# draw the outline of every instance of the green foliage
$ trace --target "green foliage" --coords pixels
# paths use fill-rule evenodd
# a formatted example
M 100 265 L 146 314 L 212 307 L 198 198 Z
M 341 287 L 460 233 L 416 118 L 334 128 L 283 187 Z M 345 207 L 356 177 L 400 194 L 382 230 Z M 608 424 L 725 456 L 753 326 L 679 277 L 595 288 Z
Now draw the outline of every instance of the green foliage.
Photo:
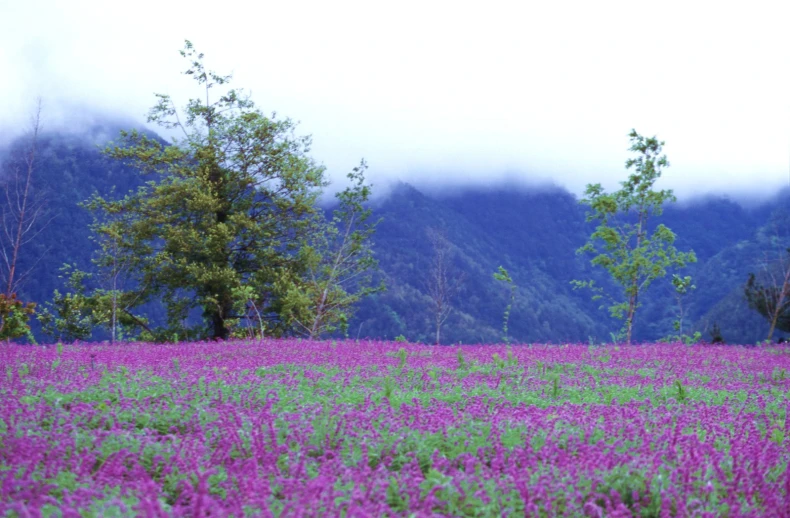
M 63 293 L 56 289 L 52 301 L 45 304 L 37 317 L 45 334 L 56 337 L 58 341 L 72 342 L 76 340 L 87 340 L 91 336 L 94 323 L 93 305 L 90 299 L 86 294 L 85 280 L 90 277 L 90 274 L 77 269 L 73 265 L 65 264 L 61 267 L 61 278 L 65 278 L 67 287 L 70 291 Z
M 688 401 L 688 395 L 687 391 L 680 380 L 676 380 L 675 383 L 676 392 L 677 396 L 677 400 L 682 403 Z
M 516 287 L 512 279 L 506 269 L 499 265 L 498 271 L 493 274 L 495 280 L 507 283 L 509 290 L 509 302 L 504 312 L 503 319 L 503 337 L 504 343 L 509 344 L 508 328 L 509 318 L 515 298 L 516 292 Z
M 133 294 L 96 289 L 89 293 L 86 283 L 93 275 L 78 269 L 73 265 L 65 264 L 60 269 L 60 278 L 65 280 L 66 292 L 62 293 L 55 288 L 52 301 L 46 302 L 37 317 L 44 333 L 60 341 L 72 342 L 76 340 L 87 340 L 91 338 L 95 327 L 102 326 L 109 327 L 112 323 L 112 309 L 114 300 L 121 308 L 130 305 L 129 299 Z M 122 338 L 128 333 L 130 337 L 134 329 L 141 327 L 147 328 L 147 321 L 123 310 L 116 318 L 119 330 L 118 337 Z M 153 336 L 148 332 L 139 333 L 138 338 L 151 340 Z
M 463 369 L 468 369 L 468 363 L 467 363 L 463 354 L 460 348 L 459 348 L 457 353 L 458 369 L 464 370 Z
M 624 320 L 625 340 L 630 344 L 636 311 L 640 305 L 639 296 L 655 280 L 665 276 L 669 268 L 680 268 L 697 261 L 694 252 L 679 252 L 674 245 L 676 235 L 663 224 L 656 225 L 651 234 L 648 222 L 652 216 L 661 216 L 665 202 L 674 202 L 675 198 L 671 190 L 654 190 L 653 185 L 660 178 L 662 169 L 669 165 L 666 155 L 661 155 L 664 143 L 654 138 L 645 138 L 632 129 L 629 136 L 631 140 L 631 151 L 637 153 L 637 157 L 626 160 L 626 169 L 634 169 L 627 180 L 621 183 L 621 189 L 612 193 L 606 193 L 600 184 L 589 184 L 585 191 L 585 198 L 580 201 L 591 208 L 586 221 L 597 221 L 598 225 L 588 242 L 576 252 L 593 254 L 592 265 L 604 268 L 622 289 L 625 300 L 619 300 L 610 296 L 609 312 L 613 317 Z M 574 288 L 591 288 L 595 293 L 594 298 L 599 299 L 604 295 L 592 281 L 573 281 Z
M 10 296 L 4 294 L 0 294 L 0 341 L 8 341 L 25 336 L 34 341 L 30 331 L 29 320 L 31 316 L 35 314 L 36 303 L 25 303 L 18 299 L 15 293 L 11 293 Z
M 97 194 L 85 204 L 101 220 L 93 232 L 110 238 L 113 253 L 127 265 L 132 287 L 128 292 L 135 306 L 160 298 L 166 307 L 167 325 L 153 334 L 167 340 L 176 332 L 185 337 L 228 338 L 241 323 L 261 316 L 270 320 L 269 328 L 278 333 L 288 332 L 286 323 L 278 318 L 283 302 L 279 289 L 284 277 L 297 276 L 304 270 L 306 257 L 298 250 L 321 226 L 322 215 L 315 204 L 325 184 L 324 169 L 309 158 L 310 137 L 296 137 L 292 120 L 265 116 L 242 90 L 228 89 L 217 95 L 215 89 L 226 86 L 232 78 L 209 71 L 189 41 L 180 54 L 190 62 L 186 75 L 193 77 L 203 90 L 202 98 L 190 100 L 181 115 L 168 95 L 157 94 L 158 102 L 149 112 L 148 121 L 182 134 L 169 145 L 135 131 L 121 132 L 121 144 L 109 146 L 106 155 L 155 178 L 122 199 L 111 200 Z M 186 329 L 190 311 L 201 308 L 205 326 L 194 329 Z M 105 248 L 101 260 L 106 266 L 112 259 Z
M 364 161 L 347 175 L 351 185 L 336 195 L 339 205 L 334 211 L 332 218 L 304 240 L 299 255 L 302 274 L 284 276 L 278 285 L 282 293 L 282 319 L 296 331 L 313 339 L 338 330 L 348 336 L 348 321 L 353 312 L 355 304 L 364 297 L 382 291 L 384 287 L 383 283 L 374 286 L 373 275 L 378 269 L 378 263 L 373 254 L 371 238 L 379 221 L 370 221 L 372 210 L 366 206 L 371 194 L 371 186 L 365 183 L 364 173 L 367 167 Z
M 398 369 L 402 369 L 405 367 L 407 359 L 407 353 L 405 349 L 401 348 L 400 348 L 398 352 L 399 363 L 398 364 Z
M 560 394 L 560 376 L 558 375 L 554 375 L 552 379 L 552 398 L 556 399 L 559 398 Z
M 257 337 L 262 340 L 265 335 L 266 324 L 261 313 L 261 309 L 256 301 L 255 288 L 252 286 L 236 286 L 232 292 L 234 303 L 234 312 L 238 314 L 248 314 L 246 330 L 243 326 L 236 326 L 233 336 L 238 338 L 243 337 L 251 339 Z
M 692 291 L 696 289 L 696 285 L 692 284 L 692 278 L 689 276 L 681 277 L 677 274 L 673 274 L 672 283 L 675 292 L 675 296 L 677 303 L 677 319 L 673 323 L 673 328 L 678 334 L 669 336 L 661 339 L 661 341 L 670 342 L 682 342 L 688 345 L 699 342 L 702 336 L 701 332 L 697 331 L 690 335 L 685 334 L 683 328 L 684 318 L 686 311 L 683 303 L 686 296 Z

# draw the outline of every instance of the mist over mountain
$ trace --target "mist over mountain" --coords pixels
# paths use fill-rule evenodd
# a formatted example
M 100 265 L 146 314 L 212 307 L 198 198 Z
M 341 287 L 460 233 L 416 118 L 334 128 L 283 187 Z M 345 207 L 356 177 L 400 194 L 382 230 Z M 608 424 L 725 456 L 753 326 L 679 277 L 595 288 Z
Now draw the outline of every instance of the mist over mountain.
M 452 275 L 465 276 L 442 332 L 442 343 L 490 343 L 502 340 L 502 318 L 510 293 L 492 276 L 500 265 L 508 269 L 517 288 L 508 333 L 517 342 L 606 342 L 619 326 L 586 292 L 572 290 L 571 281 L 590 279 L 612 289 L 605 271 L 591 266 L 588 257 L 576 254 L 594 228 L 585 221 L 585 208 L 574 195 L 561 187 L 543 184 L 528 187 L 509 185 L 421 190 L 401 182 L 373 201 L 374 217 L 383 218 L 373 239 L 387 291 L 362 300 L 350 325 L 351 337 L 394 338 L 401 335 L 413 341 L 432 342 L 434 329 L 426 283 L 433 250 L 427 229 L 440 230 L 451 244 Z M 687 299 L 686 323 L 706 337 L 715 322 L 729 343 L 752 343 L 765 337 L 769 325 L 746 305 L 742 292 L 745 281 L 767 259 L 774 258 L 790 243 L 790 227 L 787 223 L 788 191 L 784 190 L 767 200 L 742 203 L 727 197 L 711 195 L 669 206 L 660 220 L 677 234 L 676 246 L 681 250 L 694 249 L 700 261 L 679 273 L 693 276 L 696 288 Z M 50 131 L 42 135 L 35 184 L 47 201 L 51 221 L 24 252 L 22 266 L 33 270 L 20 295 L 39 304 L 51 299 L 54 289 L 64 290 L 58 271 L 65 262 L 90 271 L 95 245 L 89 235 L 90 214 L 77 205 L 93 193 L 122 195 L 151 179 L 102 155 L 98 145 L 117 133 L 122 121 L 92 125 L 76 133 Z M 655 340 L 673 333 L 676 305 L 668 278 L 656 282 L 644 295 L 635 321 L 636 340 Z M 16 140 L 3 158 L 6 170 L 14 165 Z

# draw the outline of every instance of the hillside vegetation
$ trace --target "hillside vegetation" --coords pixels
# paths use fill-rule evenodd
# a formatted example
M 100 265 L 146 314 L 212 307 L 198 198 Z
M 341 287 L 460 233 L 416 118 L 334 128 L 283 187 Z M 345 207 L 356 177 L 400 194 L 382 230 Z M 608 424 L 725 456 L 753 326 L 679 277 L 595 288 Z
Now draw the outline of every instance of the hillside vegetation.
M 452 261 L 456 274 L 465 274 L 443 332 L 443 343 L 489 343 L 501 340 L 501 318 L 509 294 L 490 277 L 500 264 L 508 269 L 518 287 L 510 325 L 513 340 L 527 342 L 606 342 L 619 325 L 586 294 L 572 291 L 570 280 L 589 277 L 607 285 L 605 273 L 591 267 L 587 258 L 574 254 L 591 233 L 591 225 L 585 222 L 585 209 L 572 194 L 560 188 L 532 188 L 466 189 L 449 196 L 428 195 L 409 185 L 400 184 L 385 198 L 373 203 L 374 219 L 382 218 L 372 242 L 387 291 L 363 299 L 349 325 L 349 336 L 392 338 L 402 335 L 411 340 L 430 342 L 434 333 L 426 282 L 432 250 L 426 229 L 442 229 L 452 245 Z M 689 296 L 687 321 L 707 339 L 714 322 L 718 323 L 728 343 L 752 343 L 765 338 L 769 324 L 747 306 L 742 289 L 750 272 L 756 271 L 766 256 L 775 258 L 790 236 L 781 216 L 787 209 L 786 196 L 779 196 L 749 208 L 723 197 L 711 197 L 667 207 L 662 219 L 677 235 L 677 247 L 695 250 L 699 261 L 686 269 L 698 288 Z M 90 238 L 91 213 L 77 205 L 89 198 L 94 191 L 106 196 L 122 194 L 140 186 L 144 180 L 136 170 L 105 157 L 92 139 L 61 132 L 42 135 L 38 174 L 53 219 L 26 251 L 21 260 L 34 268 L 20 297 L 41 303 L 51 299 L 53 290 L 65 288 L 59 269 L 66 262 L 91 272 L 96 245 Z M 676 307 L 668 281 L 650 288 L 634 326 L 636 340 L 656 340 L 671 333 Z M 110 134 L 118 128 L 111 125 L 94 129 L 94 134 Z M 34 319 L 34 331 L 39 340 L 46 340 Z M 106 338 L 107 334 L 97 329 L 95 339 Z

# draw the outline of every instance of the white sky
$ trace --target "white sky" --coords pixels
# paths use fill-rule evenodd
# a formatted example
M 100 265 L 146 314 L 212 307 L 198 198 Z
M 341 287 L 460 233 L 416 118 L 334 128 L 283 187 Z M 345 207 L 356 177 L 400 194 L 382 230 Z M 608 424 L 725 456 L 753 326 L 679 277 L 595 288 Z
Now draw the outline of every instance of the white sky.
M 511 1 L 347 1 L 343 0 L 179 1 L 0 0 L 0 131 L 7 136 L 25 120 L 37 94 L 43 97 L 49 125 L 88 118 L 94 112 L 130 117 L 142 123 L 156 92 L 172 94 L 180 105 L 197 92 L 181 73 L 187 64 L 177 53 L 188 38 L 218 73 L 234 73 L 234 86 L 249 89 L 260 108 L 302 121 L 298 131 L 314 135 L 313 157 L 327 165 L 333 178 L 339 179 L 364 156 L 375 184 L 397 178 L 417 184 L 491 183 L 504 179 L 532 182 L 552 181 L 579 193 L 587 182 L 601 182 L 610 189 L 625 177 L 629 129 L 664 139 L 671 164 L 660 186 L 674 188 L 680 196 L 701 192 L 766 193 L 790 183 L 790 1 Z

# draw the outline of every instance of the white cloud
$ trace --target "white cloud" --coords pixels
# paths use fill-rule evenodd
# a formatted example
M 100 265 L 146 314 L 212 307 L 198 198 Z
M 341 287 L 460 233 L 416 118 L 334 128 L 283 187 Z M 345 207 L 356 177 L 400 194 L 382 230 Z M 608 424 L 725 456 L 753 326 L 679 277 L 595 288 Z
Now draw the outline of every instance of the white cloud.
M 282 1 L 206 3 L 144 0 L 122 4 L 90 0 L 0 2 L 0 20 L 12 20 L 0 34 L 0 89 L 4 126 L 19 124 L 37 94 L 43 95 L 49 120 L 73 120 L 89 108 L 142 121 L 155 92 L 167 92 L 184 101 L 196 92 L 179 72 L 185 67 L 177 52 L 189 37 L 218 72 L 233 72 L 238 86 L 249 89 L 260 106 L 302 121 L 301 131 L 314 134 L 314 157 L 326 163 L 335 178 L 341 178 L 363 155 L 371 163 L 371 175 L 379 181 L 395 178 L 418 182 L 429 171 L 433 182 L 488 181 L 514 176 L 526 181 L 551 180 L 579 192 L 588 181 L 613 186 L 623 177 L 630 128 L 665 139 L 671 166 L 664 181 L 682 194 L 694 191 L 734 192 L 773 189 L 790 181 L 790 34 L 786 27 L 790 5 L 783 1 L 555 2 L 458 2 Z

